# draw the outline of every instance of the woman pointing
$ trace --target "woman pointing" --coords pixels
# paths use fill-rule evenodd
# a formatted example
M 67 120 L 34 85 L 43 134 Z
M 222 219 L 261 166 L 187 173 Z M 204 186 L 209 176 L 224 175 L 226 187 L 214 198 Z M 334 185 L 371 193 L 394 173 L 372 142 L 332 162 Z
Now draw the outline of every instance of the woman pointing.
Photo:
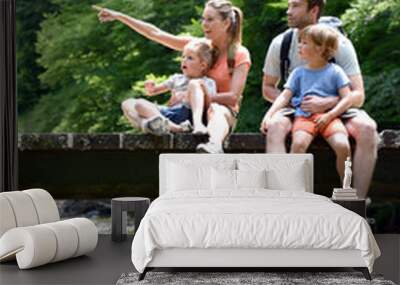
M 205 96 L 195 96 L 190 101 L 193 113 L 207 111 L 209 142 L 197 146 L 197 152 L 218 153 L 223 153 L 222 144 L 236 122 L 242 96 L 251 62 L 248 50 L 241 45 L 243 16 L 241 10 L 233 5 L 229 0 L 211 0 L 206 3 L 202 15 L 202 28 L 205 38 L 210 40 L 215 50 L 215 63 L 206 75 L 215 80 L 217 87 L 217 93 L 213 95 L 205 93 Z M 189 43 L 195 37 L 174 35 L 164 31 L 151 24 L 110 9 L 101 9 L 98 16 L 101 22 L 117 20 L 125 24 L 138 33 L 151 40 L 178 51 L 182 51 L 185 45 Z M 135 115 L 137 103 L 135 99 L 128 99 L 121 104 L 125 114 Z

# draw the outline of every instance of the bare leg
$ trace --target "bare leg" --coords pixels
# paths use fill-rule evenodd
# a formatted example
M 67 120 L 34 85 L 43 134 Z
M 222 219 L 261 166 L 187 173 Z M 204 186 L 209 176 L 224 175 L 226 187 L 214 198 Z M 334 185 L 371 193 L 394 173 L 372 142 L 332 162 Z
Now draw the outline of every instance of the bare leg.
M 188 94 L 191 107 L 192 111 L 193 124 L 194 126 L 193 133 L 202 133 L 206 134 L 207 132 L 207 127 L 204 125 L 202 120 L 204 111 L 204 97 L 205 95 L 202 87 L 201 86 L 200 82 L 196 80 L 191 80 L 189 83 L 188 90 Z
M 346 134 L 340 133 L 336 133 L 325 139 L 335 152 L 336 156 L 336 165 L 337 171 L 340 177 L 340 180 L 343 181 L 345 165 L 344 167 L 345 159 L 351 155 L 350 145 L 349 142 L 348 137 Z
M 291 151 L 289 152 L 294 153 L 304 153 L 306 152 L 314 137 L 310 134 L 304 131 L 299 130 L 295 132 L 294 131 L 292 138 Z
M 209 141 L 221 147 L 224 140 L 229 133 L 229 128 L 234 124 L 234 119 L 228 108 L 222 105 L 216 103 L 212 103 L 208 111 L 208 125 Z
M 159 110 L 156 106 L 155 104 L 144 99 L 136 99 L 134 105 L 135 109 L 140 117 L 146 119 L 151 118 L 155 116 L 160 116 L 161 114 Z
M 162 115 L 156 105 L 144 99 L 126 99 L 122 104 L 122 109 L 126 117 L 132 125 L 134 127 L 143 129 L 143 126 L 147 119 L 152 118 L 156 116 L 162 116 Z M 179 132 L 183 131 L 182 127 L 168 120 L 169 127 L 172 132 Z
M 123 101 L 121 105 L 121 109 L 123 110 L 124 115 L 134 128 L 138 128 L 140 129 L 142 128 L 142 124 L 143 118 L 140 117 L 135 108 L 135 99 L 128 99 L 124 101 Z
M 267 134 L 266 139 L 266 153 L 286 153 L 286 148 L 285 143 L 287 135 L 290 132 L 292 125 L 290 118 L 284 116 L 278 112 L 273 117 L 270 123 Z
M 366 112 L 363 111 L 355 117 L 350 119 L 345 125 L 350 135 L 353 136 L 356 141 L 356 147 L 353 159 L 353 174 L 354 180 L 353 187 L 357 189 L 359 198 L 364 198 L 367 196 L 375 165 L 377 156 L 378 134 L 376 128 L 376 124 L 374 120 L 368 116 Z

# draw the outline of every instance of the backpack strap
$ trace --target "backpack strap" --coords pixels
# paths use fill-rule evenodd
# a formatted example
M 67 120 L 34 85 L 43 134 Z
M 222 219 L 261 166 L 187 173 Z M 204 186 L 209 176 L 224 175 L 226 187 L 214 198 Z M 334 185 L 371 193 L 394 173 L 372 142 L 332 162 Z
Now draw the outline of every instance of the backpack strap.
M 293 36 L 293 29 L 290 29 L 284 33 L 283 38 L 281 45 L 280 56 L 280 65 L 281 79 L 282 81 L 286 81 L 289 75 L 289 69 L 290 65 L 289 52 Z

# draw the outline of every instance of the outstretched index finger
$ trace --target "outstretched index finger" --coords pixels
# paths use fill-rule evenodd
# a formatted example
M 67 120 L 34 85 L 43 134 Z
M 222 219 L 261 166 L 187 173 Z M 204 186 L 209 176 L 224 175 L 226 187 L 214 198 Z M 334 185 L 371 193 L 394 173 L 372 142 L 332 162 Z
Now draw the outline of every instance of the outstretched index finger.
M 91 7 L 95 10 L 100 12 L 101 10 L 102 12 L 103 8 L 97 5 L 92 5 Z

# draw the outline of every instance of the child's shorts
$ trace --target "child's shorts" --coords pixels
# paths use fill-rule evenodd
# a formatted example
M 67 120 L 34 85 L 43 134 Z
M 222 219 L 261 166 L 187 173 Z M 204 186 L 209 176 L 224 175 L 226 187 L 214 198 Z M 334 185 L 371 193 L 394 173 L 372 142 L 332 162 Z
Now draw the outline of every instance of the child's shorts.
M 300 130 L 308 133 L 315 136 L 320 133 L 322 137 L 327 138 L 337 133 L 344 133 L 347 137 L 348 133 L 342 121 L 338 118 L 336 118 L 329 123 L 324 129 L 317 130 L 315 120 L 324 114 L 314 114 L 309 117 L 296 117 L 293 124 L 292 133 Z
M 192 112 L 190 108 L 185 105 L 181 104 L 180 104 L 169 107 L 163 106 L 159 108 L 159 109 L 162 115 L 169 119 L 171 121 L 176 124 L 179 124 L 187 120 L 191 121 L 192 123 Z

